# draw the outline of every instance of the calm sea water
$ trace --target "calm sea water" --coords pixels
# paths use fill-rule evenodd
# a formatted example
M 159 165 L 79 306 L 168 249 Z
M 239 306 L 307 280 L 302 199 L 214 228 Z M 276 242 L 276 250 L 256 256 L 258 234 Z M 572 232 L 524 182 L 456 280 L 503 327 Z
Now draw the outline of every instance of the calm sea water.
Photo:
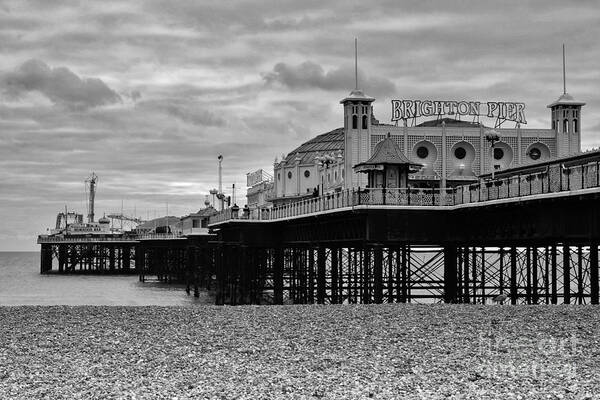
M 200 298 L 187 295 L 182 285 L 170 285 L 152 282 L 140 283 L 137 276 L 121 276 L 41 275 L 39 271 L 39 263 L 40 257 L 38 252 L 0 252 L 0 306 L 9 305 L 178 305 L 209 304 L 213 302 L 206 293 L 201 293 Z

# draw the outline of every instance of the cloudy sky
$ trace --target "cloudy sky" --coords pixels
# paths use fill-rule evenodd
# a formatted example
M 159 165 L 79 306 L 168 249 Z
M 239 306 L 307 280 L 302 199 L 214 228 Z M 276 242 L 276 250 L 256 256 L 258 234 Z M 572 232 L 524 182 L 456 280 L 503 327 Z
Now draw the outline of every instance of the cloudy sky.
M 549 112 L 545 107 L 562 93 L 561 43 L 567 44 L 567 91 L 587 104 L 582 117 L 583 148 L 600 146 L 600 4 L 595 1 L 386 1 L 272 1 L 252 2 L 226 1 L 0 1 L 0 239 L 0 250 L 36 250 L 35 236 L 54 224 L 56 213 L 66 206 L 85 214 L 84 179 L 94 170 L 99 176 L 96 214 L 123 210 L 144 217 L 165 214 L 168 202 L 170 215 L 183 215 L 202 207 L 206 192 L 217 185 L 217 155 L 224 154 L 224 186 L 245 187 L 245 174 L 262 167 L 272 171 L 273 160 L 309 138 L 343 125 L 340 100 L 354 87 L 354 37 L 359 37 L 359 86 L 376 99 L 374 115 L 382 121 L 390 121 L 391 98 L 413 98 L 522 101 L 527 104 L 528 127 L 549 127 Z

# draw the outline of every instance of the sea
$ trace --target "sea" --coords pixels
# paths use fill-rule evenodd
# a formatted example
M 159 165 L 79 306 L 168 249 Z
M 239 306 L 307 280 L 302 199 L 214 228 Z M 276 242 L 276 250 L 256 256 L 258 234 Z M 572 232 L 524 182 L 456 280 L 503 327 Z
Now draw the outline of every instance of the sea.
M 55 274 L 43 275 L 39 273 L 40 252 L 0 252 L 0 306 L 41 305 L 67 305 L 71 306 L 88 305 L 148 306 L 152 305 L 167 306 L 192 306 L 200 304 L 215 304 L 207 292 L 201 292 L 199 298 L 186 294 L 184 285 L 169 284 L 157 282 L 139 282 L 137 275 L 123 276 L 61 275 Z

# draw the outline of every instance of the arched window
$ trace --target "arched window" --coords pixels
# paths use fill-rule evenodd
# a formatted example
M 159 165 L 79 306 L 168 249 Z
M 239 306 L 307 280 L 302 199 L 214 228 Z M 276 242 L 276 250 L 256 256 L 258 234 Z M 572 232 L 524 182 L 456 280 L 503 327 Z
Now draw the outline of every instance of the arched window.
M 353 115 L 352 118 L 352 129 L 357 129 L 358 125 L 358 119 L 357 115 Z
M 569 126 L 568 119 L 564 119 L 563 122 L 563 133 L 569 133 Z
M 367 117 L 368 116 L 364 115 L 362 117 L 362 129 L 367 129 Z
M 578 131 L 578 121 L 579 120 L 575 119 L 573 121 L 573 133 L 577 133 Z

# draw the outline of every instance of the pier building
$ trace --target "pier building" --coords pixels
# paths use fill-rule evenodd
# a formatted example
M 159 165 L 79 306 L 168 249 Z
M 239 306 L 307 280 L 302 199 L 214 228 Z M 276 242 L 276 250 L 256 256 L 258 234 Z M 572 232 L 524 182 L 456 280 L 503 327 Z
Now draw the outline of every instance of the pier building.
M 372 103 L 376 100 L 356 88 L 340 101 L 342 108 L 343 127 L 318 135 L 292 150 L 280 160 L 275 158 L 273 170 L 274 184 L 272 200 L 275 206 L 311 196 L 316 192 L 322 194 L 352 188 L 368 186 L 367 176 L 354 171 L 352 167 L 370 158 L 377 144 L 389 136 L 398 146 L 401 152 L 412 162 L 421 164 L 422 168 L 410 177 L 409 187 L 446 188 L 476 182 L 482 174 L 554 159 L 579 153 L 581 149 L 581 111 L 585 103 L 576 100 L 566 92 L 549 105 L 548 128 L 526 128 L 525 105 L 521 103 L 487 102 L 482 113 L 482 104 L 475 102 L 414 100 L 393 100 L 392 105 L 392 123 L 382 123 L 374 116 Z M 482 121 L 481 116 L 492 118 L 489 123 Z M 490 132 L 496 139 L 490 141 Z

